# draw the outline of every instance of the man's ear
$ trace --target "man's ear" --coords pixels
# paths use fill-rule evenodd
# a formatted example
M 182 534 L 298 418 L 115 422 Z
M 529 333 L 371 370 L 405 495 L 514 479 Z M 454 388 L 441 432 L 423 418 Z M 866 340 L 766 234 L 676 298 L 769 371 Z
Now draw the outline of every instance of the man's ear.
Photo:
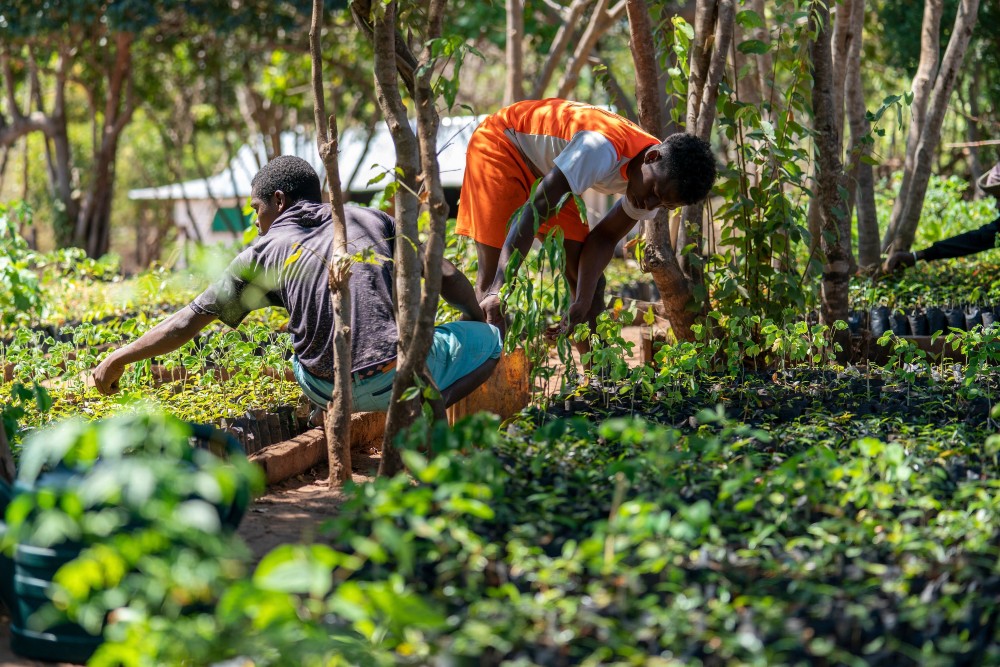
M 650 147 L 646 152 L 643 157 L 643 163 L 650 163 L 658 161 L 662 156 L 658 148 L 654 147 Z
M 279 214 L 285 211 L 288 206 L 288 201 L 286 196 L 284 192 L 280 190 L 276 190 L 274 194 L 274 199 L 275 205 Z

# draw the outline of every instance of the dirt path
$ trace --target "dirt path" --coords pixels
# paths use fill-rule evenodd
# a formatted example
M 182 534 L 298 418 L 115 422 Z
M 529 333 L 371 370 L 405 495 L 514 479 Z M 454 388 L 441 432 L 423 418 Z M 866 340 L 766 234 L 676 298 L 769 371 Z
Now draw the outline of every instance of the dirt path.
M 308 543 L 314 541 L 325 520 L 335 516 L 343 500 L 343 495 L 339 489 L 330 489 L 327 480 L 327 468 L 324 464 L 286 481 L 268 488 L 266 494 L 254 501 L 241 522 L 238 533 L 252 550 L 254 566 L 267 553 L 281 544 L 296 543 Z M 373 480 L 377 471 L 380 458 L 376 452 L 363 457 L 356 452 L 352 452 L 353 482 L 360 483 Z

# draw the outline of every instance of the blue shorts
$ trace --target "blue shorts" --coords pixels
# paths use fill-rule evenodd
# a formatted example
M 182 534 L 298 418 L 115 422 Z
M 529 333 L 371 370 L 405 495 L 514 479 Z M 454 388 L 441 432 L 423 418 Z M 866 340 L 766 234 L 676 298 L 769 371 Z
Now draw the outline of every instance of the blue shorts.
M 427 361 L 427 367 L 438 389 L 444 390 L 485 363 L 489 359 L 498 359 L 501 353 L 502 343 L 499 330 L 495 327 L 484 323 L 463 321 L 449 323 L 435 327 L 434 337 Z M 353 411 L 387 411 L 391 397 L 393 381 L 396 373 L 394 368 L 381 374 L 352 382 Z M 292 360 L 295 377 L 305 394 L 313 403 L 325 407 L 332 394 L 332 382 L 312 375 L 299 362 L 296 355 Z

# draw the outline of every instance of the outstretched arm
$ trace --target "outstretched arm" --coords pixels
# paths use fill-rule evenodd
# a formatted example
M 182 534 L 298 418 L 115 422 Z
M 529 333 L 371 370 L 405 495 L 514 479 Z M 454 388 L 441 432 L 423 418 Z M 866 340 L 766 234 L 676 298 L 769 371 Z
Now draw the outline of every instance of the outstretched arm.
M 625 213 L 619 200 L 594 228 L 587 237 L 582 248 L 579 262 L 575 301 L 571 305 L 569 315 L 569 331 L 576 325 L 586 321 L 586 316 L 590 311 L 599 280 L 612 258 L 618 243 L 637 223 Z
M 93 374 L 95 385 L 102 394 L 111 394 L 119 391 L 118 382 L 127 365 L 174 351 L 192 339 L 206 326 L 216 319 L 216 316 L 196 313 L 189 305 L 168 317 L 135 341 L 116 350 L 101 362 Z
M 501 251 L 495 276 L 492 283 L 480 304 L 486 316 L 488 322 L 504 330 L 505 326 L 500 308 L 499 291 L 504 284 L 507 267 L 516 256 L 518 258 L 512 269 L 517 270 L 530 248 L 538 227 L 554 214 L 563 198 L 572 193 L 566 177 L 558 167 L 554 168 L 540 181 L 529 204 L 520 210 L 510 228 Z
M 476 297 L 475 290 L 466 276 L 455 267 L 453 263 L 446 259 L 442 259 L 442 279 L 440 296 L 448 303 L 462 312 L 466 320 L 485 322 L 485 317 Z

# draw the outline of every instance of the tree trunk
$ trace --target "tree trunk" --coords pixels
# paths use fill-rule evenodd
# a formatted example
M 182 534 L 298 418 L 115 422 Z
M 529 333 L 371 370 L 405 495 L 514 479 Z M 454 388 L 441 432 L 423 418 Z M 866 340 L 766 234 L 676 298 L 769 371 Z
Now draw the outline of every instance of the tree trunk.
M 835 85 L 829 33 L 829 8 L 820 0 L 810 6 L 810 29 L 817 35 L 810 45 L 813 74 L 812 104 L 815 122 L 817 159 L 816 194 L 821 224 L 821 247 L 824 253 L 824 271 L 821 289 L 822 301 L 821 320 L 828 325 L 839 320 L 846 320 L 848 313 L 848 286 L 852 269 L 850 221 L 845 213 L 846 205 L 841 194 L 844 176 L 840 155 L 841 141 L 836 125 L 836 116 L 833 90 Z
M 922 21 L 920 58 L 911 88 L 912 98 L 910 106 L 911 117 L 908 130 L 904 161 L 903 180 L 898 194 L 894 203 L 889 225 L 882 241 L 882 251 L 887 251 L 894 238 L 910 188 L 912 175 L 915 165 L 917 149 L 923 129 L 928 99 L 936 75 L 940 45 L 940 24 L 942 12 L 942 0 L 925 0 L 923 17 Z
M 773 58 L 771 52 L 755 55 L 756 75 L 762 100 L 767 102 L 769 109 L 762 109 L 762 117 L 769 119 L 775 117 L 778 100 L 775 94 L 774 76 L 775 77 Z M 764 25 L 753 28 L 751 36 L 756 39 L 765 43 L 771 43 L 770 34 L 767 27 L 767 18 L 764 0 L 750 0 L 751 10 L 757 13 Z
M 664 130 L 663 113 L 664 102 L 654 36 L 647 3 L 643 0 L 628 0 L 626 9 L 630 30 L 629 44 L 634 64 L 637 111 L 640 126 L 649 133 L 662 139 Z
M 979 144 L 981 140 L 979 125 L 981 121 L 979 103 L 981 68 L 981 64 L 978 60 L 972 64 L 972 70 L 969 77 L 968 98 L 969 117 L 967 121 L 967 131 L 966 138 L 968 143 L 972 144 L 968 149 L 970 182 L 977 183 L 984 170 L 980 157 Z M 973 199 L 980 199 L 983 195 L 979 188 L 973 186 Z
M 686 131 L 709 141 L 716 114 L 716 105 L 719 85 L 724 75 L 735 28 L 735 8 L 733 0 L 719 0 L 712 9 L 705 8 L 699 3 L 696 24 L 705 27 L 706 33 L 695 32 L 695 41 L 709 46 L 709 50 L 701 48 L 691 50 L 691 77 L 693 82 L 698 69 L 697 83 L 693 89 L 689 82 Z M 681 252 L 686 245 L 693 244 L 699 254 L 704 251 L 702 246 L 704 202 L 683 207 L 681 224 L 676 251 Z M 687 256 L 680 256 L 678 260 L 682 269 L 689 275 L 692 281 L 692 292 L 697 293 L 704 283 L 700 262 L 689 262 Z M 714 26 L 707 21 L 705 14 L 714 17 Z M 708 40 L 707 34 L 714 34 L 714 40 Z
M 321 31 L 323 12 L 323 0 L 313 0 L 312 17 L 309 38 L 312 72 L 311 80 L 314 99 L 314 121 L 316 126 L 318 149 L 326 170 L 333 218 L 333 254 L 329 269 L 329 284 L 331 292 L 334 321 L 333 359 L 334 375 L 332 400 L 328 403 L 325 427 L 329 465 L 329 486 L 339 486 L 351 479 L 352 470 L 350 438 L 352 405 L 351 376 L 351 303 L 349 287 L 350 262 L 347 250 L 347 235 L 339 173 L 338 154 L 338 133 L 335 113 L 331 114 L 325 124 L 325 99 L 322 86 Z
M 854 0 L 840 0 L 835 7 L 835 14 L 833 18 L 833 30 L 831 40 L 833 76 L 833 88 L 832 93 L 834 108 L 834 122 L 840 136 L 844 137 L 844 124 L 845 84 L 847 72 L 847 61 L 851 38 L 850 29 L 850 18 Z
M 849 191 L 854 194 L 858 236 L 858 262 L 862 267 L 870 269 L 877 266 L 880 260 L 879 235 L 874 193 L 874 178 L 872 165 L 862 160 L 871 154 L 871 143 L 867 141 L 870 134 L 870 124 L 867 118 L 861 74 L 861 57 L 863 32 L 866 10 L 866 0 L 854 0 L 851 10 L 849 30 L 851 35 L 851 40 L 847 51 L 845 85 L 846 113 L 849 120 L 851 139 L 851 156 L 848 174 Z
M 512 103 L 523 99 L 523 48 L 524 26 L 524 13 L 523 0 L 506 0 L 507 27 L 506 32 L 506 81 L 504 97 L 504 106 Z
M 693 314 L 686 311 L 691 299 L 691 285 L 679 266 L 670 240 L 669 211 L 658 211 L 655 219 L 643 222 L 641 234 L 645 242 L 642 269 L 651 273 L 660 294 L 665 312 L 677 340 L 693 340 Z M 664 125 L 661 82 L 651 22 L 646 3 L 641 0 L 628 0 L 627 11 L 630 28 L 630 46 L 635 67 L 635 83 L 639 123 L 643 129 L 656 136 L 662 136 Z
M 432 84 L 434 64 L 430 43 L 441 36 L 446 0 L 431 0 L 428 9 L 428 20 L 421 63 L 415 83 L 419 150 L 420 154 L 422 191 L 420 199 L 426 204 L 429 217 L 428 239 L 424 245 L 422 292 L 419 276 L 412 277 L 410 287 L 421 294 L 418 324 L 408 342 L 407 358 L 416 372 L 422 373 L 428 381 L 432 381 L 426 369 L 426 360 L 433 342 L 437 309 L 442 279 L 441 269 L 444 255 L 446 227 L 449 211 L 440 177 L 437 141 L 439 121 Z M 437 419 L 445 419 L 445 405 L 439 396 L 433 403 Z
M 388 126 L 396 151 L 396 165 L 400 185 L 395 196 L 397 231 L 394 260 L 398 328 L 400 332 L 416 332 L 419 316 L 419 291 L 411 287 L 419 283 L 420 273 L 418 228 L 419 204 L 417 193 L 417 176 L 420 170 L 418 141 L 408 121 L 405 106 L 399 92 L 395 50 L 396 4 L 394 0 L 384 6 L 384 16 L 374 19 L 374 67 L 377 98 Z M 398 363 L 387 417 L 379 475 L 392 475 L 402 469 L 402 461 L 394 442 L 397 435 L 414 420 L 419 411 L 420 399 L 401 400 L 404 391 L 412 385 L 414 375 L 426 360 L 408 358 L 409 347 L 401 334 L 398 350 Z
M 558 85 L 557 97 L 568 97 L 576 87 L 584 64 L 588 61 L 589 56 L 596 46 L 598 41 L 624 14 L 627 0 L 622 0 L 608 11 L 608 0 L 598 0 L 594 8 L 590 21 L 579 42 L 570 60 Z
M 541 72 L 536 79 L 531 95 L 531 99 L 541 99 L 566 51 L 575 32 L 579 20 L 590 0 L 574 0 L 559 27 Z
M 916 151 L 910 185 L 899 217 L 893 219 L 893 234 L 889 241 L 895 250 L 905 251 L 910 249 L 920 217 L 932 169 L 932 161 L 939 143 L 944 116 L 977 19 L 979 0 L 962 0 L 959 5 L 952 33 L 930 96 Z
M 135 107 L 132 72 L 132 52 L 133 36 L 129 33 L 118 33 L 115 37 L 115 56 L 108 73 L 100 141 L 100 146 L 96 148 L 92 170 L 93 178 L 76 221 L 74 237 L 74 244 L 84 248 L 90 257 L 99 257 L 108 251 L 110 243 L 110 216 L 118 145 L 121 133 L 130 121 Z

